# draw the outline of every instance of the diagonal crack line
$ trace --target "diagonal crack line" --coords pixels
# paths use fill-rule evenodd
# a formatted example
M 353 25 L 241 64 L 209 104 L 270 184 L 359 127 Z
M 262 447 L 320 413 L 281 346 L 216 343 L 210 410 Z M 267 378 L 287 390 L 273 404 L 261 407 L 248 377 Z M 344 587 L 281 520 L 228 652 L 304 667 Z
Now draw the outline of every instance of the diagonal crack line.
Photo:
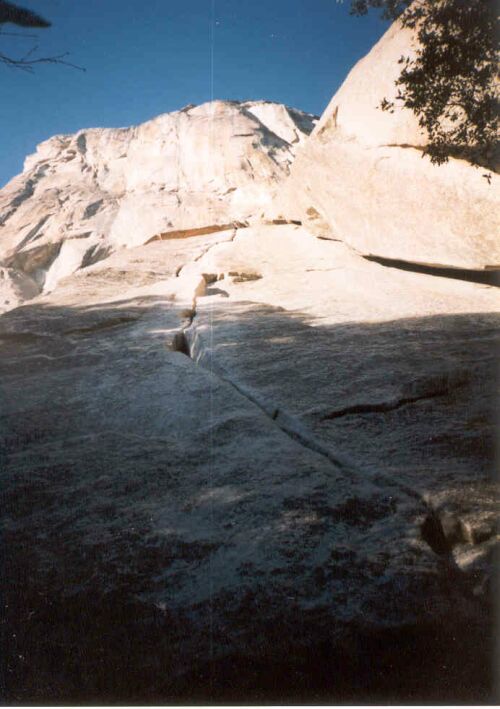
M 218 364 L 209 371 L 237 391 L 242 396 L 258 408 L 277 425 L 280 430 L 306 448 L 322 456 L 335 466 L 343 470 L 360 473 L 351 462 L 341 456 L 335 455 L 323 445 L 302 425 L 291 416 L 272 405 L 264 402 L 252 392 L 240 383 L 234 381 L 231 376 Z M 204 365 L 193 360 L 197 364 Z
M 365 468 L 361 469 L 345 457 L 334 453 L 324 445 L 299 421 L 293 416 L 279 409 L 271 402 L 264 402 L 248 388 L 233 380 L 228 372 L 220 365 L 210 367 L 211 373 L 230 386 L 248 401 L 258 408 L 286 435 L 305 448 L 323 457 L 341 473 L 358 476 L 366 481 L 378 486 L 383 483 L 397 489 L 419 503 L 426 512 L 425 519 L 421 526 L 421 535 L 432 551 L 442 558 L 448 571 L 456 575 L 459 581 L 463 576 L 445 543 L 441 539 L 444 535 L 441 522 L 425 494 L 403 483 L 392 475 Z M 432 398 L 446 394 L 448 390 L 442 389 L 420 397 L 408 397 L 403 403 L 410 403 L 421 399 Z M 186 337 L 187 353 L 194 364 L 207 368 L 193 357 L 193 339 Z
M 235 381 L 230 374 L 219 364 L 214 365 L 213 359 L 209 368 L 202 360 L 201 351 L 196 357 L 196 334 L 193 335 L 196 327 L 193 323 L 185 332 L 186 353 L 195 364 L 209 370 L 215 376 L 230 386 L 248 401 L 260 409 L 282 432 L 305 448 L 321 456 L 343 474 L 354 475 L 378 486 L 382 482 L 398 489 L 423 504 L 427 510 L 429 506 L 422 493 L 406 485 L 392 476 L 377 470 L 373 470 L 366 467 L 361 468 L 347 457 L 334 452 L 320 441 L 303 423 L 285 411 L 279 409 L 275 403 L 263 400 L 251 390 L 239 382 Z
M 276 403 L 263 401 L 259 396 L 232 377 L 220 364 L 213 361 L 213 353 L 206 351 L 203 344 L 199 342 L 196 330 L 196 299 L 195 297 L 188 327 L 179 332 L 179 341 L 171 348 L 183 353 L 191 359 L 193 363 L 206 369 L 230 386 L 246 399 L 261 410 L 281 431 L 304 447 L 326 459 L 341 472 L 361 477 L 377 485 L 382 482 L 398 489 L 419 502 L 428 510 L 429 506 L 424 494 L 417 489 L 407 486 L 395 477 L 377 470 L 370 470 L 365 467 L 361 468 L 345 456 L 334 452 L 320 441 L 303 423 L 287 412 L 280 409 Z M 388 402 L 393 408 L 421 399 L 444 395 L 448 393 L 448 388 L 443 388 L 427 394 L 398 400 L 394 402 Z M 213 244 L 206 249 L 194 261 L 199 261 L 208 251 L 218 244 Z M 211 359 L 210 366 L 203 362 L 203 354 Z M 235 228 L 230 241 L 234 241 L 239 230 Z M 353 410 L 358 407 L 348 407 Z M 348 413 L 357 413 L 352 410 Z M 388 404 L 380 404 L 384 407 Z
M 412 403 L 424 400 L 431 399 L 447 395 L 449 391 L 446 387 L 435 391 L 410 397 L 404 397 L 384 402 L 362 404 L 358 404 L 343 408 L 326 414 L 321 417 L 320 421 L 330 420 L 349 415 L 371 413 L 375 413 L 391 411 Z
M 226 240 L 218 241 L 215 243 L 210 245 L 204 249 L 191 261 L 187 263 L 183 264 L 176 269 L 175 276 L 180 277 L 182 270 L 187 266 L 192 263 L 196 263 L 202 259 L 210 250 L 221 244 L 226 243 L 232 243 L 235 239 L 238 231 L 238 227 L 235 227 L 232 233 L 230 238 Z
M 196 257 L 193 262 L 198 262 L 211 250 L 222 243 L 231 243 L 235 240 L 237 233 L 239 229 L 238 227 L 234 227 L 230 238 L 226 240 L 219 241 L 214 244 L 211 244 Z
M 458 573 L 458 568 L 448 548 L 441 538 L 444 534 L 441 522 L 431 503 L 424 492 L 403 483 L 393 475 L 364 466 L 361 468 L 345 456 L 332 451 L 330 447 L 326 445 L 296 417 L 281 409 L 274 402 L 265 400 L 251 389 L 235 379 L 221 364 L 214 362 L 213 351 L 206 350 L 197 332 L 196 323 L 196 298 L 195 298 L 189 326 L 179 333 L 181 347 L 173 347 L 187 356 L 195 365 L 205 369 L 229 386 L 250 403 L 255 406 L 286 435 L 304 448 L 320 456 L 327 461 L 341 474 L 359 478 L 376 487 L 388 485 L 416 501 L 425 513 L 425 519 L 421 526 L 421 536 L 433 551 L 444 560 L 448 572 Z M 435 389 L 420 394 L 372 404 L 359 404 L 344 408 L 326 415 L 321 420 L 331 419 L 350 414 L 391 411 L 405 405 L 450 394 L 450 386 L 436 386 Z M 212 245 L 194 260 L 199 261 Z M 231 241 L 235 239 L 238 230 L 235 228 Z

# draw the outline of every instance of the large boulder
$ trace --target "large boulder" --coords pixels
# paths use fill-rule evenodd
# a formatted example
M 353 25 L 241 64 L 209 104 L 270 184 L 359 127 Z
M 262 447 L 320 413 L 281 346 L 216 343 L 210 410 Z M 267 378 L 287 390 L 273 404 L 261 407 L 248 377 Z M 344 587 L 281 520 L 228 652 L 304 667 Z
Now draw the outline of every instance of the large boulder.
M 74 135 L 56 136 L 39 145 L 36 153 L 26 159 L 24 172 L 12 180 L 0 193 L 0 264 L 23 272 L 46 292 L 54 289 L 61 278 L 100 259 L 119 248 L 137 246 L 160 234 L 185 235 L 197 230 L 209 232 L 257 217 L 271 203 L 278 184 L 286 177 L 297 147 L 311 131 L 316 121 L 314 116 L 271 102 L 214 101 L 197 107 L 190 106 L 131 128 L 82 130 Z
M 386 33 L 365 58 L 357 63 L 329 104 L 307 143 L 299 152 L 282 195 L 282 210 L 288 215 L 314 223 L 317 228 L 329 231 L 362 254 L 431 265 L 470 269 L 498 268 L 500 264 L 499 217 L 499 177 L 494 173 L 487 179 L 484 169 L 473 167 L 464 160 L 452 159 L 445 165 L 435 167 L 421 152 L 427 140 L 412 112 L 399 107 L 392 113 L 379 109 L 382 98 L 392 99 L 396 92 L 395 81 L 401 69 L 398 59 L 415 51 L 413 33 L 396 22 Z

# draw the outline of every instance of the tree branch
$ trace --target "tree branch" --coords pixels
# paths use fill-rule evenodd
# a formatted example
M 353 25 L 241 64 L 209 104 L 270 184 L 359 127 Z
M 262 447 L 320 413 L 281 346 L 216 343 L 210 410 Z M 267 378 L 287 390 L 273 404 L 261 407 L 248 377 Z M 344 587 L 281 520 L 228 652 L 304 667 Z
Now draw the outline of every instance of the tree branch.
M 38 48 L 34 47 L 23 57 L 19 59 L 15 59 L 0 52 L 0 62 L 6 65 L 10 68 L 16 68 L 33 74 L 36 65 L 43 64 L 54 64 L 67 66 L 83 72 L 87 71 L 86 69 L 70 62 L 64 58 L 70 55 L 68 53 L 47 57 L 39 57 L 30 59 L 31 54 Z

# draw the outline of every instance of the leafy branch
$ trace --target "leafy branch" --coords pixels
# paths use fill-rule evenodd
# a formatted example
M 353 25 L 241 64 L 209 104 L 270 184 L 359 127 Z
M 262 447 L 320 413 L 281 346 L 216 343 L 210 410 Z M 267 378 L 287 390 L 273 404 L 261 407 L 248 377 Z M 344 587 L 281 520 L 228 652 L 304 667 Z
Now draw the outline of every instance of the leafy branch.
M 498 88 L 499 26 L 495 0 L 415 0 L 410 4 L 409 0 L 351 0 L 351 13 L 363 15 L 371 8 L 382 9 L 384 18 L 393 19 L 400 16 L 401 25 L 414 30 L 418 43 L 414 57 L 404 56 L 399 60 L 402 68 L 396 83 L 398 90 L 395 100 L 382 99 L 380 106 L 382 110 L 393 112 L 398 105 L 412 110 L 416 116 L 420 127 L 426 131 L 429 140 L 423 152 L 429 156 L 432 163 L 441 164 L 448 161 L 449 157 L 463 157 L 476 165 L 482 165 L 494 170 L 498 157 L 498 119 L 500 106 Z

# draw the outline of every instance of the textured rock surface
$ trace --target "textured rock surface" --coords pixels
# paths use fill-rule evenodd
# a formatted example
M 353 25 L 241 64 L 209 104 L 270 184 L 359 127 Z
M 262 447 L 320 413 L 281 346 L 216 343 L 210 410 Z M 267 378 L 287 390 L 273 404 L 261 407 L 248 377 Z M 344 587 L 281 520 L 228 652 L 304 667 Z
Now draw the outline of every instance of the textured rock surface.
M 21 302 L 35 297 L 39 293 L 39 289 L 36 283 L 28 276 L 22 272 L 10 268 L 0 267 L 0 313 L 11 309 Z
M 316 119 L 312 116 L 271 102 L 214 102 L 163 115 L 134 128 L 83 130 L 74 135 L 56 136 L 38 146 L 37 152 L 26 159 L 24 172 L 9 183 L 0 193 L 0 263 L 24 272 L 46 291 L 53 290 L 60 278 L 97 261 L 119 248 L 141 245 L 156 234 L 243 221 L 260 213 L 272 200 L 277 183 L 287 174 L 297 146 L 311 132 Z
M 62 280 L 56 290 L 2 316 L 0 323 L 2 401 L 3 515 L 6 651 L 2 657 L 7 696 L 12 700 L 136 700 L 165 702 L 174 699 L 334 700 L 378 699 L 488 700 L 490 636 L 487 561 L 497 538 L 494 527 L 495 493 L 490 479 L 492 422 L 491 370 L 494 358 L 494 288 L 391 270 L 356 257 L 342 244 L 317 240 L 301 228 L 285 225 L 232 230 L 211 235 L 159 241 L 115 254 Z
M 384 112 L 377 108 L 384 97 L 391 99 L 395 94 L 394 81 L 400 69 L 399 56 L 412 54 L 412 36 L 409 30 L 403 30 L 395 23 L 366 57 L 355 66 L 327 108 L 306 145 L 299 152 L 281 199 L 281 211 L 289 216 L 316 223 L 363 254 L 427 264 L 469 269 L 500 268 L 500 219 L 500 178 L 494 173 L 489 181 L 484 177 L 485 170 L 471 167 L 466 161 L 451 159 L 448 164 L 438 167 L 422 156 L 421 148 L 426 142 L 412 113 L 404 109 L 396 109 L 394 113 Z
M 382 267 L 355 256 L 341 243 L 317 240 L 298 226 L 248 228 L 229 244 L 216 245 L 195 265 L 198 269 L 224 275 L 212 297 L 198 298 L 197 315 L 189 332 L 195 358 L 228 372 L 279 421 L 306 430 L 318 442 L 357 466 L 390 476 L 416 491 L 431 504 L 434 494 L 442 494 L 444 484 L 455 497 L 460 486 L 466 486 L 472 508 L 474 484 L 483 482 L 489 490 L 494 457 L 496 392 L 495 380 L 498 339 L 498 292 L 496 288 Z M 247 278 L 258 268 L 260 279 Z M 247 279 L 227 275 L 246 272 Z
M 499 311 L 498 288 L 386 267 L 355 253 L 473 268 L 495 264 L 491 204 L 496 188 L 460 161 L 435 171 L 411 145 L 421 145 L 412 116 L 379 114 L 371 103 L 391 84 L 392 58 L 403 51 L 409 38 L 394 28 L 352 73 L 308 141 L 315 118 L 270 102 L 216 102 L 166 115 L 132 129 L 85 131 L 48 140 L 26 162 L 25 171 L 0 192 L 0 311 L 0 376 L 0 467 L 2 474 L 2 645 L 0 679 L 3 695 L 11 703 L 306 702 L 485 702 L 492 699 L 494 555 L 498 553 L 498 488 L 493 476 Z M 275 199 L 298 149 L 287 191 Z

